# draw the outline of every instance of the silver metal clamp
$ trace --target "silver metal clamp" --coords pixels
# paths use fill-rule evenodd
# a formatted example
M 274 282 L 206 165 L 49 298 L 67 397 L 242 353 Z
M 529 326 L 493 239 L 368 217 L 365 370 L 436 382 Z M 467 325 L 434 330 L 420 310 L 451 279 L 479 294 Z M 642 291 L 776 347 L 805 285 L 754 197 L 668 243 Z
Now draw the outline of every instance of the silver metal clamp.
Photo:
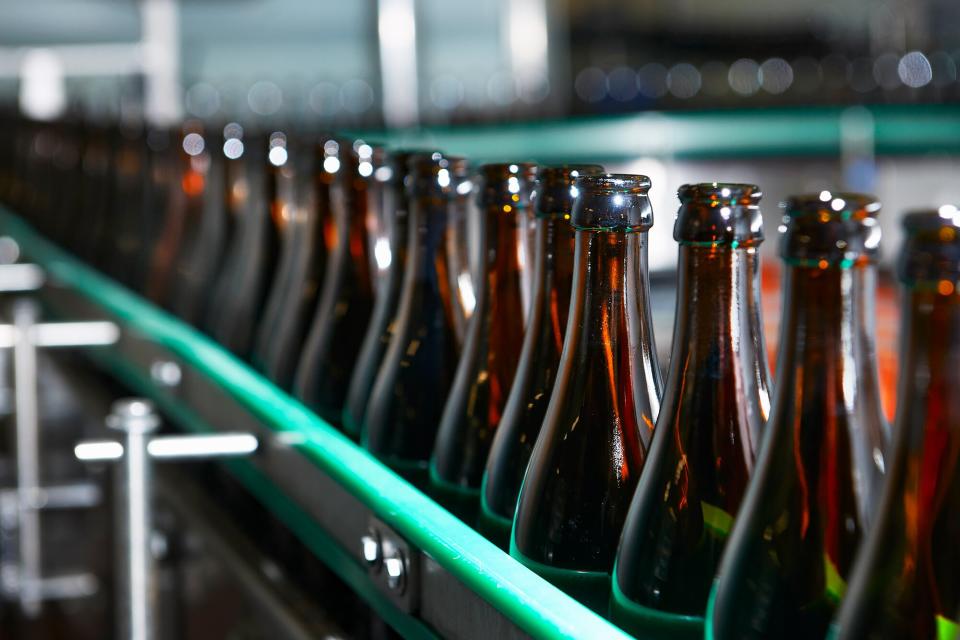
M 88 462 L 118 461 L 115 477 L 115 494 L 118 501 L 116 525 L 118 594 L 122 601 L 118 602 L 117 637 L 133 640 L 153 640 L 156 636 L 156 571 L 151 547 L 152 525 L 152 460 L 182 461 L 245 456 L 257 451 L 258 441 L 254 435 L 243 433 L 224 433 L 212 435 L 154 436 L 162 422 L 150 400 L 131 398 L 116 401 L 106 421 L 107 426 L 123 435 L 122 442 L 103 440 L 78 443 L 73 451 L 77 459 Z

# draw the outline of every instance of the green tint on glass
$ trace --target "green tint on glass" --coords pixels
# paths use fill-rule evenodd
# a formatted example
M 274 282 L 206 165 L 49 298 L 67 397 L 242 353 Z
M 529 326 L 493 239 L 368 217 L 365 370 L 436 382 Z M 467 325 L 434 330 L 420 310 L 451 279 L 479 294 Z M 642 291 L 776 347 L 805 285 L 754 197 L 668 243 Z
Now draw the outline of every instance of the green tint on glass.
M 759 188 L 752 185 L 712 183 L 680 187 L 681 204 L 673 234 L 680 244 L 676 314 L 670 369 L 651 447 L 624 528 L 618 554 L 611 606 L 612 618 L 628 631 L 653 637 L 702 636 L 702 618 L 712 582 L 736 514 L 743 499 L 770 406 L 769 379 L 761 320 L 759 247 L 763 239 Z
M 576 191 L 574 182 L 578 176 L 602 173 L 602 167 L 594 164 L 540 168 L 534 198 L 536 212 L 531 301 L 519 362 L 501 420 L 494 436 L 481 487 L 480 531 L 503 548 L 508 550 L 510 532 L 522 480 L 546 411 L 560 358 L 569 308 L 572 283 L 574 247 L 574 231 L 569 222 Z
M 511 555 L 594 608 L 605 611 L 617 542 L 648 448 L 658 408 L 661 385 L 650 316 L 646 232 L 654 222 L 647 194 L 650 184 L 646 176 L 607 175 L 580 177 L 575 184 L 580 193 L 573 208 L 572 223 L 577 230 L 571 302 L 563 349 L 551 399 L 521 489 L 511 537 Z
M 482 188 L 479 206 L 478 243 L 482 258 L 481 269 L 474 283 L 476 306 L 468 324 L 458 366 L 442 416 L 431 460 L 430 477 L 431 490 L 439 500 L 465 521 L 473 525 L 478 515 L 480 486 L 491 443 L 501 418 L 519 361 L 524 335 L 524 319 L 518 244 L 518 229 L 531 203 L 530 198 L 537 169 L 533 164 L 494 164 L 481 166 Z
M 893 446 L 888 461 L 887 478 L 879 507 L 832 631 L 834 637 L 847 640 L 860 638 L 938 640 L 955 637 L 960 606 L 960 369 L 960 224 L 953 207 L 907 215 L 904 220 L 906 240 L 900 259 L 900 277 L 905 289 L 898 402 Z
M 391 337 L 371 393 L 361 432 L 362 445 L 402 475 L 421 487 L 426 485 L 428 465 L 445 401 L 456 369 L 458 353 L 453 326 L 450 290 L 446 276 L 445 238 L 450 203 L 454 189 L 467 174 L 466 160 L 445 157 L 438 153 L 413 154 L 409 161 L 408 191 L 410 198 L 405 274 Z
M 863 310 L 872 308 L 876 257 L 880 236 L 875 214 L 880 205 L 864 195 L 824 193 L 791 199 L 787 204 L 781 253 L 787 265 L 784 276 L 784 307 L 775 394 L 757 463 L 725 550 L 706 617 L 710 638 L 811 638 L 824 636 L 837 602 L 838 585 L 847 578 L 872 513 L 881 476 L 886 431 L 875 383 L 863 379 L 877 376 L 872 347 L 872 320 Z

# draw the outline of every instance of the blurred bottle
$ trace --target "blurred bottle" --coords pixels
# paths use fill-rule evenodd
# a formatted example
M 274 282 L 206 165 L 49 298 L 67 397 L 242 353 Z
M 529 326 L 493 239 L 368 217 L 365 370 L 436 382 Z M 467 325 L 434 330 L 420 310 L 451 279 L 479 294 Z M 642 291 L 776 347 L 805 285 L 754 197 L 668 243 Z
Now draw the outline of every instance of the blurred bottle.
M 359 438 L 368 401 L 378 370 L 394 331 L 406 264 L 406 251 L 409 201 L 403 185 L 407 176 L 407 166 L 412 154 L 408 152 L 393 153 L 390 162 L 375 170 L 374 177 L 384 183 L 382 190 L 383 199 L 381 220 L 383 224 L 383 233 L 373 250 L 377 267 L 380 272 L 378 289 L 366 334 L 359 352 L 350 381 L 342 419 L 344 431 L 354 438 Z
M 445 236 L 446 245 L 448 287 L 453 299 L 453 313 L 454 327 L 459 348 L 463 347 L 469 321 L 475 311 L 476 303 L 475 281 L 480 261 L 480 248 L 478 244 L 479 226 L 481 217 L 477 210 L 476 185 L 480 179 L 478 175 L 471 179 L 464 179 L 457 186 L 452 196 L 447 230 Z
M 960 292 L 960 219 L 952 205 L 938 211 L 918 212 L 905 216 L 906 243 L 902 253 L 899 271 L 905 291 L 902 329 L 899 398 L 892 449 L 887 458 L 887 477 L 879 506 L 855 567 L 848 591 L 839 612 L 832 635 L 840 639 L 869 638 L 907 638 L 931 640 L 954 637 L 960 629 L 960 420 Z
M 482 190 L 479 205 L 478 245 L 483 259 L 482 267 L 474 284 L 476 307 L 469 323 L 455 376 L 442 416 L 431 460 L 430 475 L 431 492 L 446 506 L 465 521 L 473 525 L 478 515 L 480 485 L 491 441 L 498 426 L 519 361 L 524 332 L 518 245 L 518 229 L 532 205 L 531 200 L 537 168 L 531 164 L 489 164 L 481 167 Z
M 174 313 L 189 324 L 198 324 L 204 316 L 209 291 L 217 272 L 217 267 L 224 250 L 228 228 L 228 217 L 224 197 L 224 169 L 221 140 L 211 132 L 196 129 L 189 141 L 183 140 L 190 158 L 188 172 L 190 184 L 185 183 L 187 193 L 184 234 L 176 260 L 169 306 Z
M 144 246 L 138 257 L 140 278 L 133 286 L 146 296 L 153 281 L 154 259 L 163 239 L 162 235 L 174 191 L 179 189 L 176 166 L 178 159 L 174 151 L 173 132 L 165 128 L 147 128 L 145 136 L 145 148 L 146 176 L 144 200 Z
M 509 537 L 521 483 L 535 442 L 543 421 L 558 366 L 569 309 L 573 272 L 574 248 L 574 230 L 569 221 L 576 192 L 574 182 L 578 176 L 602 173 L 602 167 L 594 165 L 540 168 L 534 197 L 537 228 L 533 263 L 530 267 L 534 274 L 530 312 L 514 380 L 499 424 L 494 435 L 482 483 L 479 526 L 482 533 L 505 549 L 509 547 Z
M 511 537 L 510 553 L 529 568 L 597 611 L 606 611 L 617 542 L 649 446 L 658 409 L 661 383 L 650 314 L 646 232 L 654 222 L 648 195 L 650 180 L 644 175 L 605 175 L 580 177 L 575 184 L 579 192 L 570 220 L 577 232 L 570 312 L 560 363 L 546 414 L 521 489 Z
M 113 133 L 105 127 L 89 122 L 84 133 L 84 143 L 82 163 L 84 178 L 82 187 L 80 209 L 82 213 L 77 218 L 75 230 L 78 235 L 77 254 L 87 262 L 96 265 L 100 262 L 99 250 L 103 245 L 109 226 L 110 211 L 113 203 L 111 184 L 111 178 L 113 155 Z
M 119 126 L 113 186 L 115 215 L 112 230 L 108 233 L 109 249 L 106 266 L 108 274 L 130 287 L 138 286 L 144 277 L 142 255 L 148 242 L 145 223 L 148 171 L 145 131 L 140 123 L 125 122 Z
M 348 143 L 341 143 L 342 150 L 344 202 L 332 207 L 334 236 L 327 262 L 321 291 L 307 339 L 298 365 L 294 383 L 294 393 L 329 423 L 340 427 L 349 384 L 360 348 L 371 316 L 375 291 L 369 251 L 368 220 L 380 214 L 371 211 L 380 202 L 379 191 L 383 186 L 373 178 L 374 167 L 384 166 L 385 150 L 359 142 L 353 150 Z
M 409 199 L 406 257 L 407 263 L 392 335 L 371 392 L 361 434 L 362 445 L 399 473 L 420 486 L 426 485 L 428 464 L 443 409 L 457 365 L 458 353 L 453 326 L 451 297 L 444 267 L 447 263 L 445 238 L 450 203 L 457 184 L 468 176 L 466 160 L 433 154 L 413 154 L 409 161 L 408 191 Z
M 296 170 L 297 177 L 287 237 L 274 279 L 270 287 L 263 318 L 259 325 L 251 358 L 252 364 L 280 387 L 289 390 L 318 300 L 330 249 L 329 244 L 335 240 L 333 205 L 343 208 L 341 177 L 340 144 L 323 134 L 310 154 L 302 153 Z
M 615 567 L 611 605 L 612 618 L 627 630 L 656 637 L 703 637 L 703 614 L 719 560 L 752 471 L 770 405 L 769 380 L 760 306 L 760 246 L 763 236 L 759 188 L 753 185 L 713 183 L 681 186 L 678 195 L 681 202 L 673 233 L 679 244 L 678 291 L 671 363 L 651 448 L 625 523 Z
M 761 452 L 722 560 L 706 616 L 708 637 L 821 638 L 846 587 L 853 560 L 876 505 L 876 493 L 881 480 L 887 428 L 881 411 L 873 346 L 873 307 L 880 228 L 875 216 L 880 204 L 865 195 L 824 193 L 791 198 L 786 206 L 781 251 L 784 261 L 784 309 L 774 398 Z
M 263 312 L 269 285 L 274 279 L 293 199 L 295 174 L 286 132 L 274 131 L 266 140 L 253 145 L 249 148 L 248 169 L 250 192 L 245 214 L 235 235 L 233 244 L 228 249 L 225 266 L 215 286 L 210 305 L 207 310 L 205 326 L 211 335 L 226 348 L 243 358 L 250 353 L 253 338 Z

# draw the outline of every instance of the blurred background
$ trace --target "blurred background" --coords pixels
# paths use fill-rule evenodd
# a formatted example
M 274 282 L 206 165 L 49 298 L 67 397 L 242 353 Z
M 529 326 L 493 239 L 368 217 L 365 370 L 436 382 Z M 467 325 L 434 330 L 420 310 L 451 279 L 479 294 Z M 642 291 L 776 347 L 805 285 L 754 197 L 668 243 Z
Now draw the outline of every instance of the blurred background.
M 899 243 L 897 215 L 907 208 L 958 202 L 960 17 L 953 0 L 799 0 L 789 3 L 693 0 L 672 2 L 595 0 L 369 0 L 358 2 L 323 0 L 10 0 L 0 4 L 0 101 L 17 104 L 26 115 L 44 119 L 75 111 L 103 120 L 145 118 L 159 125 L 190 117 L 213 121 L 351 129 L 395 144 L 430 145 L 479 160 L 599 161 L 616 170 L 647 173 L 652 178 L 655 209 L 667 223 L 676 205 L 675 190 L 683 182 L 706 180 L 754 181 L 764 187 L 769 229 L 776 229 L 777 203 L 792 192 L 846 189 L 876 193 L 884 203 L 885 258 Z M 671 242 L 653 243 L 653 270 L 670 269 L 676 256 Z M 654 239 L 670 240 L 669 223 L 654 226 Z

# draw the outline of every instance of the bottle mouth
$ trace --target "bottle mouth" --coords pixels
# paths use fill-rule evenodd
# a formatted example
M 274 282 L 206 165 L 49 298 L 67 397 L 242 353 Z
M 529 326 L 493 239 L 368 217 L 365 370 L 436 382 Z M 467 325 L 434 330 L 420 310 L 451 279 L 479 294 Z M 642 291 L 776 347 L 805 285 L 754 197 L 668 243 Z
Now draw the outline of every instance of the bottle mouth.
M 412 153 L 407 159 L 407 187 L 411 194 L 427 195 L 432 194 L 449 194 L 453 192 L 459 179 L 468 174 L 469 164 L 465 158 L 456 156 L 447 156 L 439 151 Z
M 584 175 L 576 179 L 575 186 L 578 192 L 571 211 L 571 223 L 576 229 L 613 232 L 646 232 L 653 224 L 653 214 L 651 205 L 647 194 L 651 184 L 649 177 L 643 175 L 625 174 Z
M 834 267 L 844 268 L 876 262 L 882 232 L 876 216 L 881 204 L 875 197 L 865 194 L 823 191 L 818 194 L 792 196 L 782 205 L 785 209 L 782 230 L 781 255 L 789 265 L 823 268 Z
M 575 184 L 577 179 L 582 176 L 603 174 L 604 170 L 601 165 L 589 164 L 573 164 L 542 167 L 539 172 L 533 195 L 536 213 L 539 217 L 548 217 L 569 218 L 578 190 Z
M 644 175 L 634 174 L 608 174 L 582 176 L 577 179 L 575 185 L 580 191 L 591 191 L 598 194 L 646 194 L 651 185 L 650 177 Z
M 756 206 L 759 202 L 763 195 L 759 186 L 753 184 L 735 183 L 709 182 L 711 183 L 684 184 L 678 190 L 678 197 L 682 203 L 695 202 L 709 205 L 713 207 Z
M 824 222 L 834 219 L 860 219 L 874 216 L 882 206 L 874 196 L 865 194 L 844 192 L 833 192 L 825 190 L 815 194 L 807 194 L 790 197 L 782 206 L 788 216 L 795 217 L 814 215 Z
M 921 210 L 909 212 L 903 217 L 903 227 L 906 233 L 906 238 L 898 270 L 901 281 L 909 286 L 916 287 L 925 285 L 944 293 L 953 293 L 956 289 L 955 284 L 960 278 L 960 212 L 955 205 L 943 205 L 937 209 Z
M 750 184 L 712 182 L 684 185 L 677 191 L 681 203 L 674 226 L 674 238 L 682 244 L 700 246 L 728 246 L 732 248 L 746 248 L 759 245 L 764 240 L 762 216 L 758 205 L 763 194 L 758 186 Z
M 530 206 L 533 191 L 538 171 L 538 165 L 531 163 L 496 163 L 482 165 L 479 170 L 483 185 L 481 200 L 483 205 L 500 207 L 506 213 L 510 213 L 519 208 L 526 208 Z

